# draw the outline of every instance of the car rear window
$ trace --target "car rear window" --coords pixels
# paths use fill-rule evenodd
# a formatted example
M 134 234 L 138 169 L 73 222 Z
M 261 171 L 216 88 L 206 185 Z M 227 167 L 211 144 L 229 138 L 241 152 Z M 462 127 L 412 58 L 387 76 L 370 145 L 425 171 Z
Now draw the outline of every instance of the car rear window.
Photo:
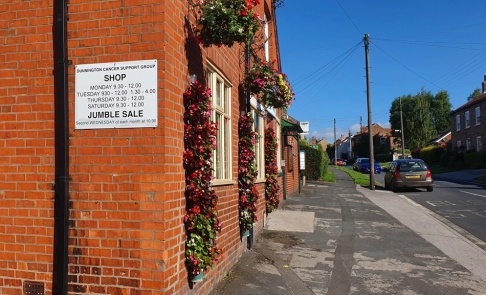
M 410 161 L 408 162 L 403 162 L 399 164 L 399 170 L 404 172 L 417 171 L 426 171 L 427 169 L 427 168 L 424 162 L 418 161 Z
M 369 159 L 363 159 L 359 162 L 362 163 L 369 163 Z

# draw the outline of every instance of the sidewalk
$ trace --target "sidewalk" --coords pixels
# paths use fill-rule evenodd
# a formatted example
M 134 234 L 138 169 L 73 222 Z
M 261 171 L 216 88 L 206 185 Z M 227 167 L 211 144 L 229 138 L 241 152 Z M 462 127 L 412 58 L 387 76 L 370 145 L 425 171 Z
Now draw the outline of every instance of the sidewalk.
M 308 182 L 299 193 L 288 197 L 278 210 L 270 214 L 264 229 L 256 239 L 252 249 L 244 253 L 239 262 L 211 294 L 216 295 L 234 294 L 239 295 L 280 295 L 291 294 L 295 295 L 394 294 L 406 295 L 427 294 L 486 294 L 486 252 L 429 215 L 425 209 L 393 193 L 386 191 L 375 191 L 355 186 L 347 174 L 339 170 L 333 170 L 337 178 L 337 183 Z
M 452 181 L 465 182 L 469 183 L 471 182 L 476 183 L 472 181 L 475 178 L 486 175 L 486 169 L 466 169 L 462 170 L 453 172 L 443 173 L 436 175 L 435 178 L 440 179 Z

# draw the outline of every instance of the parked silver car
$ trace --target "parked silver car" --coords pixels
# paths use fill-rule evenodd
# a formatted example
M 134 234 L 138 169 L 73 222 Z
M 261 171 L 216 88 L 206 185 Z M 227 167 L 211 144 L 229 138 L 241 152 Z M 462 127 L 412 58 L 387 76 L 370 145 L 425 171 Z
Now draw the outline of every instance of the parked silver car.
M 386 172 L 384 180 L 385 182 L 385 188 L 390 189 L 395 192 L 401 188 L 426 188 L 428 192 L 433 192 L 433 180 L 431 172 L 424 161 L 420 159 L 397 159 L 399 160 L 392 161 Z

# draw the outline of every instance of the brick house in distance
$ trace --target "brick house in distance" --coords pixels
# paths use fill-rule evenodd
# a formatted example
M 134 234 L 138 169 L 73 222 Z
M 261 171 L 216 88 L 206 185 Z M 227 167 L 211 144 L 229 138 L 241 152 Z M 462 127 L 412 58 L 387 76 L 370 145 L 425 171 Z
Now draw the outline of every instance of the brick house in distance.
M 78 0 L 30 1 L 4 0 L 0 5 L 0 36 L 2 69 L 0 81 L 0 191 L 0 295 L 23 294 L 29 290 L 52 294 L 164 295 L 207 294 L 226 274 L 247 248 L 247 238 L 240 235 L 238 204 L 238 120 L 249 109 L 255 121 L 253 126 L 258 135 L 256 144 L 258 175 L 256 184 L 259 197 L 254 236 L 262 229 L 265 218 L 264 130 L 271 127 L 275 130 L 279 147 L 283 141 L 281 109 L 264 109 L 255 99 L 246 100 L 239 86 L 245 74 L 244 45 L 202 47 L 194 37 L 194 1 L 178 0 L 167 1 L 153 0 L 136 1 Z M 194 77 L 213 90 L 212 120 L 219 123 L 213 160 L 215 172 L 212 184 L 218 198 L 217 211 L 223 227 L 215 240 L 222 253 L 212 269 L 206 272 L 204 282 L 191 284 L 185 264 L 185 241 L 184 217 L 186 213 L 184 154 L 184 112 L 183 95 Z M 280 65 L 274 0 L 262 0 L 254 9 L 265 22 L 257 33 L 266 40 L 257 54 L 261 60 L 276 60 L 276 67 Z M 296 192 L 298 178 L 287 177 L 287 194 Z M 278 160 L 287 156 L 279 148 Z
M 451 131 L 451 139 L 452 149 L 456 151 L 467 151 L 472 150 L 479 151 L 483 150 L 484 141 L 486 136 L 486 125 L 484 121 L 486 110 L 486 76 L 484 76 L 484 80 L 482 83 L 482 94 L 474 98 L 450 113 Z
M 385 128 L 375 122 L 372 126 L 372 130 L 373 144 L 376 154 L 377 148 L 384 150 L 393 150 L 398 148 L 394 142 L 394 138 L 390 128 Z M 352 152 L 354 158 L 361 157 L 368 157 L 368 155 L 360 155 L 356 154 L 356 152 L 354 148 L 357 144 L 363 140 L 367 140 L 369 135 L 368 126 L 364 126 L 361 130 L 352 137 Z

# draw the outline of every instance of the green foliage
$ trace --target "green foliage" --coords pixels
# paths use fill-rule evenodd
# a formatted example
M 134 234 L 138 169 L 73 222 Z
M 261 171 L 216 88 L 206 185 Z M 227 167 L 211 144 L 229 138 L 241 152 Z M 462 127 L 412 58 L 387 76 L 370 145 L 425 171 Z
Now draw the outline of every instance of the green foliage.
M 449 114 L 452 108 L 450 101 L 449 94 L 445 91 L 440 91 L 432 98 L 430 110 L 433 129 L 435 134 L 434 135 L 438 134 L 447 129 L 450 128 L 450 123 Z
M 334 174 L 331 169 L 326 169 L 326 171 L 324 175 L 321 179 L 322 180 L 326 182 L 336 182 L 336 178 Z
M 360 172 L 354 171 L 354 170 L 343 167 L 339 167 L 337 168 L 349 174 L 354 181 L 355 184 L 363 186 L 369 186 L 370 184 L 370 179 L 369 174 L 364 174 Z M 377 182 L 376 185 L 379 185 Z
M 335 152 L 335 145 L 333 144 L 328 144 L 327 147 L 326 151 L 330 158 L 334 158 Z
M 405 147 L 414 150 L 425 145 L 431 138 L 449 127 L 449 116 L 452 106 L 450 102 L 448 93 L 445 91 L 440 91 L 435 96 L 423 89 L 415 95 L 407 95 L 396 98 L 392 103 L 390 110 L 390 124 L 397 142 L 401 141 L 401 136 L 400 131 L 396 132 L 393 130 L 401 130 L 400 109 L 400 100 L 403 120 L 403 129 L 405 140 Z
M 428 165 L 439 164 L 441 160 L 442 156 L 446 151 L 446 149 L 442 147 L 438 146 L 428 146 L 421 149 L 420 150 L 420 154 L 419 158 L 420 158 L 425 161 Z
M 469 101 L 473 99 L 477 96 L 482 94 L 482 93 L 481 89 L 477 88 L 475 89 L 474 90 L 469 96 L 468 95 L 467 101 Z
M 206 47 L 213 45 L 220 46 L 224 45 L 231 47 L 235 42 L 242 43 L 249 43 L 253 38 L 255 34 L 261 26 L 261 22 L 257 14 L 253 10 L 254 6 L 258 4 L 259 0 L 208 0 L 199 2 L 195 8 L 199 16 L 197 20 L 196 31 L 198 41 Z
M 470 152 L 464 154 L 464 162 L 467 167 L 474 168 L 486 168 L 486 151 L 483 151 L 479 152 Z
M 312 180 L 317 180 L 322 179 L 326 172 L 328 168 L 329 160 L 328 154 L 323 152 L 316 149 L 312 148 L 308 146 L 300 146 L 300 151 L 305 151 L 305 169 L 303 173 L 307 179 Z
M 260 61 L 253 64 L 245 77 L 244 83 L 246 88 L 257 100 L 265 106 L 268 106 L 276 108 L 288 108 L 294 99 L 294 94 L 285 74 L 279 72 L 275 67 L 274 62 L 268 62 Z

